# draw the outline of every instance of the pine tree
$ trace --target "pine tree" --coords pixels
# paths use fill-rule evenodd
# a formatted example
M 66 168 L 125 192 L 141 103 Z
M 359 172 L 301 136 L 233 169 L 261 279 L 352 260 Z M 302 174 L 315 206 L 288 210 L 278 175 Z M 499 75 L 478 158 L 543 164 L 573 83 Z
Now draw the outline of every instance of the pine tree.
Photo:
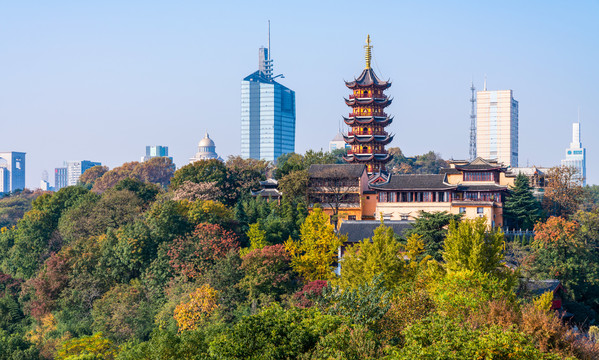
M 504 204 L 504 217 L 509 227 L 526 230 L 533 229 L 536 222 L 541 220 L 541 205 L 534 197 L 531 191 L 528 178 L 522 174 L 518 174 L 514 183 L 514 187 L 509 190 L 509 195 Z

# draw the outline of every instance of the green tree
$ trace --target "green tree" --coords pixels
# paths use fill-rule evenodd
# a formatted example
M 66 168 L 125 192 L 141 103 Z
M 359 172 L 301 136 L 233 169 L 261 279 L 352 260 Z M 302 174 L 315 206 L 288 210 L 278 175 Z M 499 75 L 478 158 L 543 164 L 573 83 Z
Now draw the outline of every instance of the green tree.
M 504 236 L 503 232 L 499 229 L 493 229 L 489 232 L 486 222 L 486 218 L 481 218 L 464 220 L 457 224 L 454 220 L 450 223 L 444 247 L 443 256 L 447 270 L 452 271 L 471 270 L 483 273 L 497 273 L 503 258 Z
M 397 241 L 392 228 L 382 224 L 375 230 L 372 239 L 367 238 L 355 245 L 346 249 L 345 254 L 341 262 L 341 276 L 336 281 L 339 286 L 344 289 L 352 288 L 362 284 L 368 283 L 374 276 L 382 275 L 385 284 L 389 287 L 400 284 L 403 277 L 406 277 L 406 264 L 401 253 L 403 249 L 399 242 Z
M 411 229 L 407 230 L 405 236 L 408 237 L 414 234 L 420 235 L 424 246 L 424 250 L 420 258 L 413 260 L 418 260 L 427 255 L 438 261 L 442 260 L 442 250 L 444 241 L 447 234 L 447 228 L 451 221 L 459 222 L 462 216 L 445 212 L 430 212 L 420 211 L 419 215 L 416 219 Z
M 326 280 L 331 279 L 335 276 L 332 267 L 336 259 L 338 248 L 342 245 L 346 238 L 345 236 L 339 237 L 335 234 L 334 227 L 329 224 L 328 216 L 319 208 L 315 208 L 302 225 L 300 231 L 300 240 L 289 239 L 285 244 L 286 250 L 290 253 L 292 266 L 306 281 L 321 280 Z
M 279 179 L 279 188 L 285 198 L 290 198 L 296 201 L 306 201 L 306 197 L 308 189 L 309 175 L 307 170 L 299 170 L 288 173 Z
M 504 216 L 506 225 L 512 228 L 529 230 L 533 229 L 535 224 L 541 219 L 541 205 L 534 197 L 531 190 L 528 177 L 520 173 L 516 178 L 513 186 L 509 191 L 509 195 L 504 204 Z
M 176 190 L 186 182 L 201 184 L 202 183 L 214 183 L 214 185 L 220 192 L 220 196 L 217 200 L 226 205 L 233 206 L 238 199 L 239 195 L 239 191 L 236 187 L 236 181 L 233 179 L 229 169 L 221 161 L 214 159 L 206 160 L 197 161 L 182 167 L 176 171 L 171 181 L 171 189 Z

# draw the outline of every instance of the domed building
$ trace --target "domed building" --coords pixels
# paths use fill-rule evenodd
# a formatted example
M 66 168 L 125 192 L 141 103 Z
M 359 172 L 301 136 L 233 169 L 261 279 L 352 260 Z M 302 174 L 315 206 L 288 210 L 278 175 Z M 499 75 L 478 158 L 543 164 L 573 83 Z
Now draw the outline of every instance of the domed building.
M 219 157 L 215 150 L 215 145 L 214 141 L 208 135 L 207 131 L 205 137 L 199 142 L 198 147 L 198 151 L 194 157 L 190 158 L 190 163 L 197 162 L 195 161 L 203 160 L 216 159 L 220 161 L 224 160 L 220 157 Z

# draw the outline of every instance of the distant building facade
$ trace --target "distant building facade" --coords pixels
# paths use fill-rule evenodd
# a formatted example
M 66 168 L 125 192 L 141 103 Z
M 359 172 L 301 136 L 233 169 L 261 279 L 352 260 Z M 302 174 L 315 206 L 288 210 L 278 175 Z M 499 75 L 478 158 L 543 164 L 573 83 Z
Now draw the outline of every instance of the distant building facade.
M 577 171 L 577 177 L 581 182 L 584 187 L 586 184 L 586 149 L 582 147 L 581 139 L 580 126 L 580 122 L 572 123 L 572 141 L 570 144 L 569 148 L 566 149 L 565 159 L 561 161 L 562 166 L 574 167 Z
M 24 189 L 25 187 L 26 153 L 22 152 L 0 152 L 0 193 L 6 193 Z
M 159 157 L 167 157 L 171 159 L 172 161 L 172 157 L 169 157 L 168 152 L 168 146 L 161 146 L 155 145 L 157 146 L 146 146 L 146 155 L 141 157 L 141 162 L 143 162 L 147 161 L 152 158 Z
M 477 92 L 476 101 L 476 144 L 477 156 L 486 159 L 495 160 L 507 166 L 518 167 L 518 102 L 513 97 L 513 90 L 487 91 L 485 87 L 485 90 Z
M 345 141 L 342 133 L 340 131 L 329 143 L 329 152 L 331 152 L 338 149 L 342 149 L 351 148 Z
M 101 162 L 95 162 L 87 160 L 81 161 L 68 161 L 66 164 L 67 182 L 67 186 L 72 186 L 77 185 L 80 177 L 86 170 L 92 167 L 101 165 Z
M 272 62 L 268 48 L 261 48 L 259 52 L 259 70 L 245 77 L 241 83 L 241 154 L 243 158 L 263 159 L 269 161 L 275 161 L 280 155 L 295 151 L 295 129 L 296 123 L 295 92 L 275 81 L 272 75 Z
M 190 163 L 197 162 L 195 161 L 215 159 L 222 161 L 224 160 L 220 157 L 219 157 L 215 150 L 216 147 L 214 141 L 210 138 L 208 133 L 206 131 L 205 137 L 199 142 L 198 147 L 198 152 L 193 156 L 195 157 L 190 158 Z
M 68 181 L 67 180 L 67 169 L 66 167 L 62 167 L 60 168 L 55 168 L 55 183 L 54 181 L 55 186 L 54 187 L 55 191 L 57 191 L 67 186 Z

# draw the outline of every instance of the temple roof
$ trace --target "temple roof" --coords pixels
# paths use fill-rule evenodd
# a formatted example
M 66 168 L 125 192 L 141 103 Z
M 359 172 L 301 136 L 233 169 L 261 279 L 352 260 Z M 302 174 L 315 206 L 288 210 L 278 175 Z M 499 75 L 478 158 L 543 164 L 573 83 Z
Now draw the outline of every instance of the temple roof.
M 366 170 L 365 165 L 359 164 L 312 164 L 309 169 L 308 172 L 311 178 L 322 178 L 326 179 L 332 176 L 339 178 L 357 178 L 361 177 Z
M 483 171 L 496 170 L 500 170 L 504 169 L 501 164 L 491 160 L 486 160 L 478 156 L 476 159 L 466 164 L 455 164 L 455 168 L 459 170 L 466 171 Z
M 500 191 L 507 190 L 507 186 L 503 186 L 495 184 L 489 184 L 471 185 L 461 184 L 459 185 L 458 186 L 458 190 L 461 191 Z
M 394 99 L 388 98 L 361 98 L 355 99 L 344 99 L 346 103 L 346 105 L 351 106 L 362 106 L 374 104 L 385 107 L 391 104 L 393 100 Z
M 341 222 L 338 233 L 341 235 L 347 235 L 347 242 L 351 242 L 353 243 L 362 241 L 364 239 L 374 237 L 374 230 L 381 225 L 381 221 L 377 220 L 364 220 L 348 221 L 350 220 Z M 413 221 L 407 221 L 403 220 L 399 221 L 390 221 L 388 220 L 383 222 L 385 226 L 391 227 L 396 235 L 403 236 L 406 230 L 413 228 Z
M 383 81 L 379 79 L 371 68 L 365 68 L 361 75 L 353 81 L 349 82 L 345 82 L 346 86 L 351 89 L 358 87 L 360 88 L 371 87 L 373 86 L 377 88 L 386 89 L 391 86 L 391 81 Z
M 369 116 L 355 117 L 353 116 L 349 118 L 343 117 L 345 123 L 351 126 L 356 123 L 360 125 L 367 125 L 373 123 L 383 126 L 387 126 L 392 123 L 393 117 L 384 116 L 386 117 L 378 116 Z
M 363 144 L 371 142 L 374 142 L 385 145 L 389 143 L 393 140 L 394 135 L 351 135 L 345 136 L 344 134 L 344 139 L 346 143 L 351 144 Z
M 455 189 L 457 185 L 451 185 L 446 182 L 446 178 L 444 174 L 391 174 L 388 182 L 379 184 L 370 184 L 371 188 L 379 190 L 404 190 L 402 189 L 411 190 L 444 190 Z

